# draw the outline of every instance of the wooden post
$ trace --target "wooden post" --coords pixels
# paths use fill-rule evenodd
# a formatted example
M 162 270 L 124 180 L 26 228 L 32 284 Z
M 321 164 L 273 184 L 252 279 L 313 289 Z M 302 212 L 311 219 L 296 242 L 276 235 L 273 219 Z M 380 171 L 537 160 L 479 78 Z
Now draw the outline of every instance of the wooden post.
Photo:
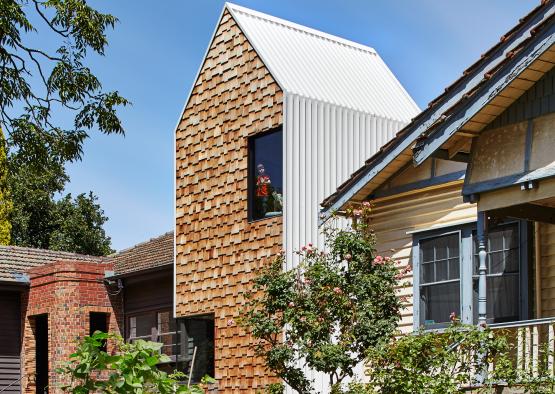
M 550 323 L 548 327 L 548 372 L 549 376 L 554 376 L 554 355 L 555 333 L 554 329 L 553 324 Z
M 532 339 L 533 343 L 532 356 L 532 363 L 533 373 L 535 377 L 537 377 L 539 373 L 539 361 L 540 354 L 539 352 L 540 348 L 540 344 L 539 327 L 536 325 L 532 327 Z
M 541 279 L 541 240 L 540 223 L 536 221 L 534 223 L 534 238 L 535 272 L 535 294 L 536 318 L 542 318 L 542 302 L 541 298 L 542 294 Z
M 485 327 L 487 323 L 487 267 L 487 216 L 486 212 L 478 212 L 477 223 L 478 257 L 479 255 L 479 271 L 478 294 L 478 323 L 480 327 Z
M 487 306 L 486 293 L 487 289 L 486 285 L 487 265 L 487 217 L 486 212 L 478 212 L 477 225 L 477 232 L 479 264 L 478 298 L 478 325 L 480 329 L 485 329 L 487 322 Z M 484 384 L 487 378 L 488 371 L 487 360 L 487 354 L 482 352 L 479 354 L 480 362 L 480 369 L 477 378 L 479 384 Z

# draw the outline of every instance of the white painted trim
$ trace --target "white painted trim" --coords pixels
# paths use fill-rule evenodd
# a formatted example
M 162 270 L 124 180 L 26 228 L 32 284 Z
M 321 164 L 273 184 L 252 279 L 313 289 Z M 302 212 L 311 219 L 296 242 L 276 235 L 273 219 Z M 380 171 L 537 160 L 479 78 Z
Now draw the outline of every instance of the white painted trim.
M 468 219 L 452 222 L 439 224 L 424 228 L 421 228 L 409 231 L 406 232 L 407 235 L 415 234 L 446 228 L 468 224 L 477 222 L 477 218 L 471 218 L 473 219 Z

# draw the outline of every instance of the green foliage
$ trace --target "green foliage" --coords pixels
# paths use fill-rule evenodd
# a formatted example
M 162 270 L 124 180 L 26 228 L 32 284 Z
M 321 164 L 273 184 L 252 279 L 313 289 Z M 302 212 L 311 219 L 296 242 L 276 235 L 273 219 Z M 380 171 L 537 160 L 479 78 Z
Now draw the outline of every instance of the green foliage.
M 458 324 L 454 324 L 441 333 L 433 332 L 421 332 L 414 335 L 406 335 L 374 349 L 368 354 L 369 379 L 368 390 L 372 393 L 381 393 L 385 394 L 394 393 L 404 394 L 421 393 L 439 394 L 460 392 L 461 387 L 468 387 L 476 384 L 476 372 L 481 370 L 484 360 L 489 361 L 496 357 L 497 365 L 496 376 L 505 370 L 500 368 L 507 366 L 502 360 L 508 349 L 508 344 L 504 336 L 492 336 L 490 330 L 483 330 L 473 326 L 462 326 Z
M 105 233 L 103 226 L 107 219 L 92 192 L 87 195 L 81 194 L 74 198 L 69 194 L 56 200 L 55 196 L 62 191 L 67 178 L 63 166 L 51 161 L 41 168 L 35 163 L 28 164 L 24 163 L 20 166 L 12 168 L 13 173 L 9 180 L 11 193 L 14 203 L 10 215 L 12 243 L 19 246 L 33 247 L 95 255 L 106 255 L 113 252 L 110 246 L 111 240 Z M 18 163 L 15 158 L 12 163 Z
M 169 361 L 168 357 L 160 352 L 162 344 L 140 340 L 130 343 L 124 343 L 119 335 L 96 332 L 91 336 L 83 339 L 75 352 L 70 356 L 70 360 L 63 367 L 58 369 L 57 373 L 62 375 L 67 383 L 62 387 L 64 391 L 77 394 L 94 393 L 158 393 L 162 394 L 177 393 L 205 393 L 199 386 L 188 387 L 178 382 L 186 377 L 181 373 L 169 374 L 158 369 L 156 364 Z M 114 341 L 117 349 L 113 354 L 109 354 L 101 349 L 106 340 Z M 214 383 L 213 379 L 205 378 L 204 383 Z
M 0 0 L 0 73 L 2 77 L 0 87 L 0 124 L 7 132 L 9 145 L 29 159 L 42 150 L 65 161 L 80 158 L 83 141 L 88 137 L 87 131 L 95 127 L 105 133 L 123 133 L 123 128 L 116 114 L 116 107 L 128 105 L 127 100 L 114 91 L 108 92 L 103 91 L 101 83 L 85 63 L 89 51 L 102 56 L 107 45 L 106 30 L 113 27 L 118 20 L 114 16 L 102 13 L 89 6 L 85 0 Z M 34 33 L 52 35 L 57 50 L 48 51 L 43 48 L 33 48 L 26 43 Z M 54 113 L 58 117 L 61 112 L 73 116 L 73 126 L 65 129 L 53 123 Z M 38 21 L 36 26 L 31 23 L 31 19 Z
M 65 171 L 65 163 L 81 159 L 83 144 L 90 130 L 97 129 L 104 133 L 124 134 L 123 127 L 115 110 L 130 103 L 115 91 L 105 91 L 97 78 L 86 64 L 87 56 L 91 54 L 103 56 L 107 45 L 106 31 L 116 26 L 117 18 L 100 12 L 89 6 L 85 0 L 0 0 L 0 127 L 6 134 L 7 164 L 0 151 L 0 201 L 13 201 L 13 209 L 7 205 L 11 232 L 11 242 L 16 245 L 54 249 L 99 255 L 111 252 L 109 239 L 100 227 L 106 221 L 92 194 L 79 196 L 74 200 L 69 195 L 55 201 L 69 179 Z M 27 44 L 35 34 L 50 35 L 55 49 L 36 48 Z M 6 213 L 0 209 L 0 243 L 4 242 L 8 227 L 2 219 Z M 59 119 L 69 119 L 70 123 L 62 125 Z M 64 222 L 64 214 L 69 219 Z
M 403 394 L 424 393 L 428 394 L 461 393 L 468 392 L 468 387 L 474 387 L 473 393 L 493 393 L 505 386 L 515 388 L 524 393 L 553 393 L 555 379 L 544 369 L 540 369 L 538 375 L 534 376 L 531 369 L 515 368 L 514 361 L 515 350 L 509 339 L 509 333 L 498 330 L 494 331 L 488 328 L 461 325 L 455 320 L 453 324 L 443 332 L 421 332 L 411 335 L 402 336 L 388 343 L 374 348 L 367 354 L 369 384 L 352 384 L 349 393 L 354 394 Z M 481 385 L 478 379 L 481 370 L 487 376 Z M 484 370 L 489 365 L 489 372 Z
M 256 354 L 264 358 L 269 369 L 299 393 L 313 392 L 312 383 L 303 373 L 302 364 L 328 375 L 330 388 L 337 390 L 345 379 L 353 376 L 355 366 L 361 362 L 369 348 L 389 341 L 397 326 L 401 304 L 395 292 L 399 277 L 399 272 L 393 260 L 376 255 L 374 245 L 374 235 L 366 222 L 371 208 L 366 204 L 363 210 L 351 212 L 356 219 L 351 229 L 341 230 L 330 227 L 325 230 L 328 252 L 318 251 L 309 244 L 298 253 L 301 262 L 296 269 L 282 270 L 286 265 L 285 257 L 281 255 L 260 273 L 254 283 L 254 289 L 241 321 L 252 333 L 256 341 L 253 345 Z
M 12 199 L 10 193 L 8 181 L 8 168 L 6 148 L 6 143 L 1 126 L 0 129 L 0 245 L 9 245 L 11 240 L 11 224 L 9 220 L 9 217 L 13 207 Z

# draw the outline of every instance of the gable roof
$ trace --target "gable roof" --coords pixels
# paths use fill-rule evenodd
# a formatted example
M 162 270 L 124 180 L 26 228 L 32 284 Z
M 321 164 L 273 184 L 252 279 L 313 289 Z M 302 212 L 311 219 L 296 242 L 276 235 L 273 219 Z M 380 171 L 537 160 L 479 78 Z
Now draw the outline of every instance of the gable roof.
M 369 47 L 256 11 L 226 2 L 223 13 L 228 10 L 262 61 L 285 94 L 293 94 L 385 118 L 407 123 L 420 109 L 392 73 L 375 50 Z
M 160 267 L 173 264 L 174 258 L 174 232 L 170 231 L 160 236 L 156 237 L 127 249 L 118 252 L 110 256 L 111 260 L 114 264 L 114 270 L 116 275 L 123 275 L 131 273 Z
M 322 202 L 322 217 L 324 221 L 335 210 L 343 208 L 346 203 L 352 199 L 360 201 L 366 198 L 384 181 L 401 168 L 413 160 L 413 146 L 425 133 L 444 121 L 454 108 L 469 102 L 481 88 L 485 84 L 495 75 L 499 76 L 506 72 L 516 54 L 523 55 L 522 49 L 532 46 L 540 30 L 553 23 L 555 8 L 553 0 L 543 0 L 541 4 L 520 20 L 518 24 L 501 37 L 500 41 L 481 56 L 479 60 L 464 71 L 462 76 L 453 83 L 410 123 L 398 133 L 391 141 L 386 144 L 374 155 L 366 161 L 365 165 L 358 170 L 331 195 Z
M 62 260 L 84 262 L 100 263 L 109 261 L 110 258 L 85 255 L 67 252 L 55 251 L 25 247 L 11 246 L 0 246 L 0 282 L 27 283 L 29 279 L 25 273 L 28 269 L 51 263 Z

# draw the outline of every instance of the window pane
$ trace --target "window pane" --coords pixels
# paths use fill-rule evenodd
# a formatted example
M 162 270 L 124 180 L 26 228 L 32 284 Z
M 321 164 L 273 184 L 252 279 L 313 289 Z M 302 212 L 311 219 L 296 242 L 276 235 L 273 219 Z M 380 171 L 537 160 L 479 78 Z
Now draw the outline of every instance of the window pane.
M 489 251 L 498 251 L 503 250 L 504 247 L 503 240 L 504 231 L 502 229 L 501 231 L 497 230 L 493 230 L 489 232 L 488 237 L 488 245 Z
M 253 137 L 249 142 L 249 170 L 250 182 L 249 189 L 251 205 L 251 219 L 254 220 L 279 215 L 282 211 L 282 200 L 283 187 L 282 189 L 283 171 L 282 133 L 281 130 L 265 134 L 257 137 Z
M 488 324 L 520 320 L 519 292 L 519 276 L 516 274 L 509 274 L 500 276 L 487 278 L 487 320 Z M 473 285 L 474 292 L 473 303 L 473 309 L 474 321 L 478 321 L 478 280 L 475 279 Z
M 504 271 L 504 252 L 502 251 L 498 251 L 496 252 L 492 252 L 488 255 L 489 261 L 488 274 L 496 274 L 503 273 Z
M 442 260 L 447 258 L 448 254 L 447 247 L 448 249 L 448 244 L 447 240 L 448 236 L 443 236 L 445 237 L 439 237 L 434 239 L 435 255 L 435 260 Z
M 422 263 L 435 261 L 434 260 L 434 243 L 426 240 L 427 241 L 422 241 L 420 244 L 420 253 L 421 261 Z
M 422 282 L 425 283 L 430 283 L 435 281 L 434 268 L 434 263 L 427 263 L 422 265 L 421 269 L 422 273 Z
M 144 314 L 133 316 L 129 318 L 130 328 L 130 337 L 131 339 L 139 337 L 151 336 L 152 332 L 152 328 L 155 328 L 157 326 L 156 321 L 156 315 L 153 313 L 147 313 L 149 314 Z M 148 338 L 142 338 L 145 339 L 150 339 Z
M 443 260 L 441 261 L 437 261 L 435 264 L 436 270 L 436 274 L 435 281 L 444 281 L 449 279 L 448 274 L 448 262 L 447 260 Z
M 421 287 L 421 324 L 430 326 L 435 324 L 446 323 L 450 322 L 450 313 L 455 312 L 458 316 L 460 313 L 460 286 L 458 281 L 447 283 Z
M 453 258 L 449 260 L 449 278 L 447 279 L 458 279 L 460 276 L 460 262 L 459 258 Z

